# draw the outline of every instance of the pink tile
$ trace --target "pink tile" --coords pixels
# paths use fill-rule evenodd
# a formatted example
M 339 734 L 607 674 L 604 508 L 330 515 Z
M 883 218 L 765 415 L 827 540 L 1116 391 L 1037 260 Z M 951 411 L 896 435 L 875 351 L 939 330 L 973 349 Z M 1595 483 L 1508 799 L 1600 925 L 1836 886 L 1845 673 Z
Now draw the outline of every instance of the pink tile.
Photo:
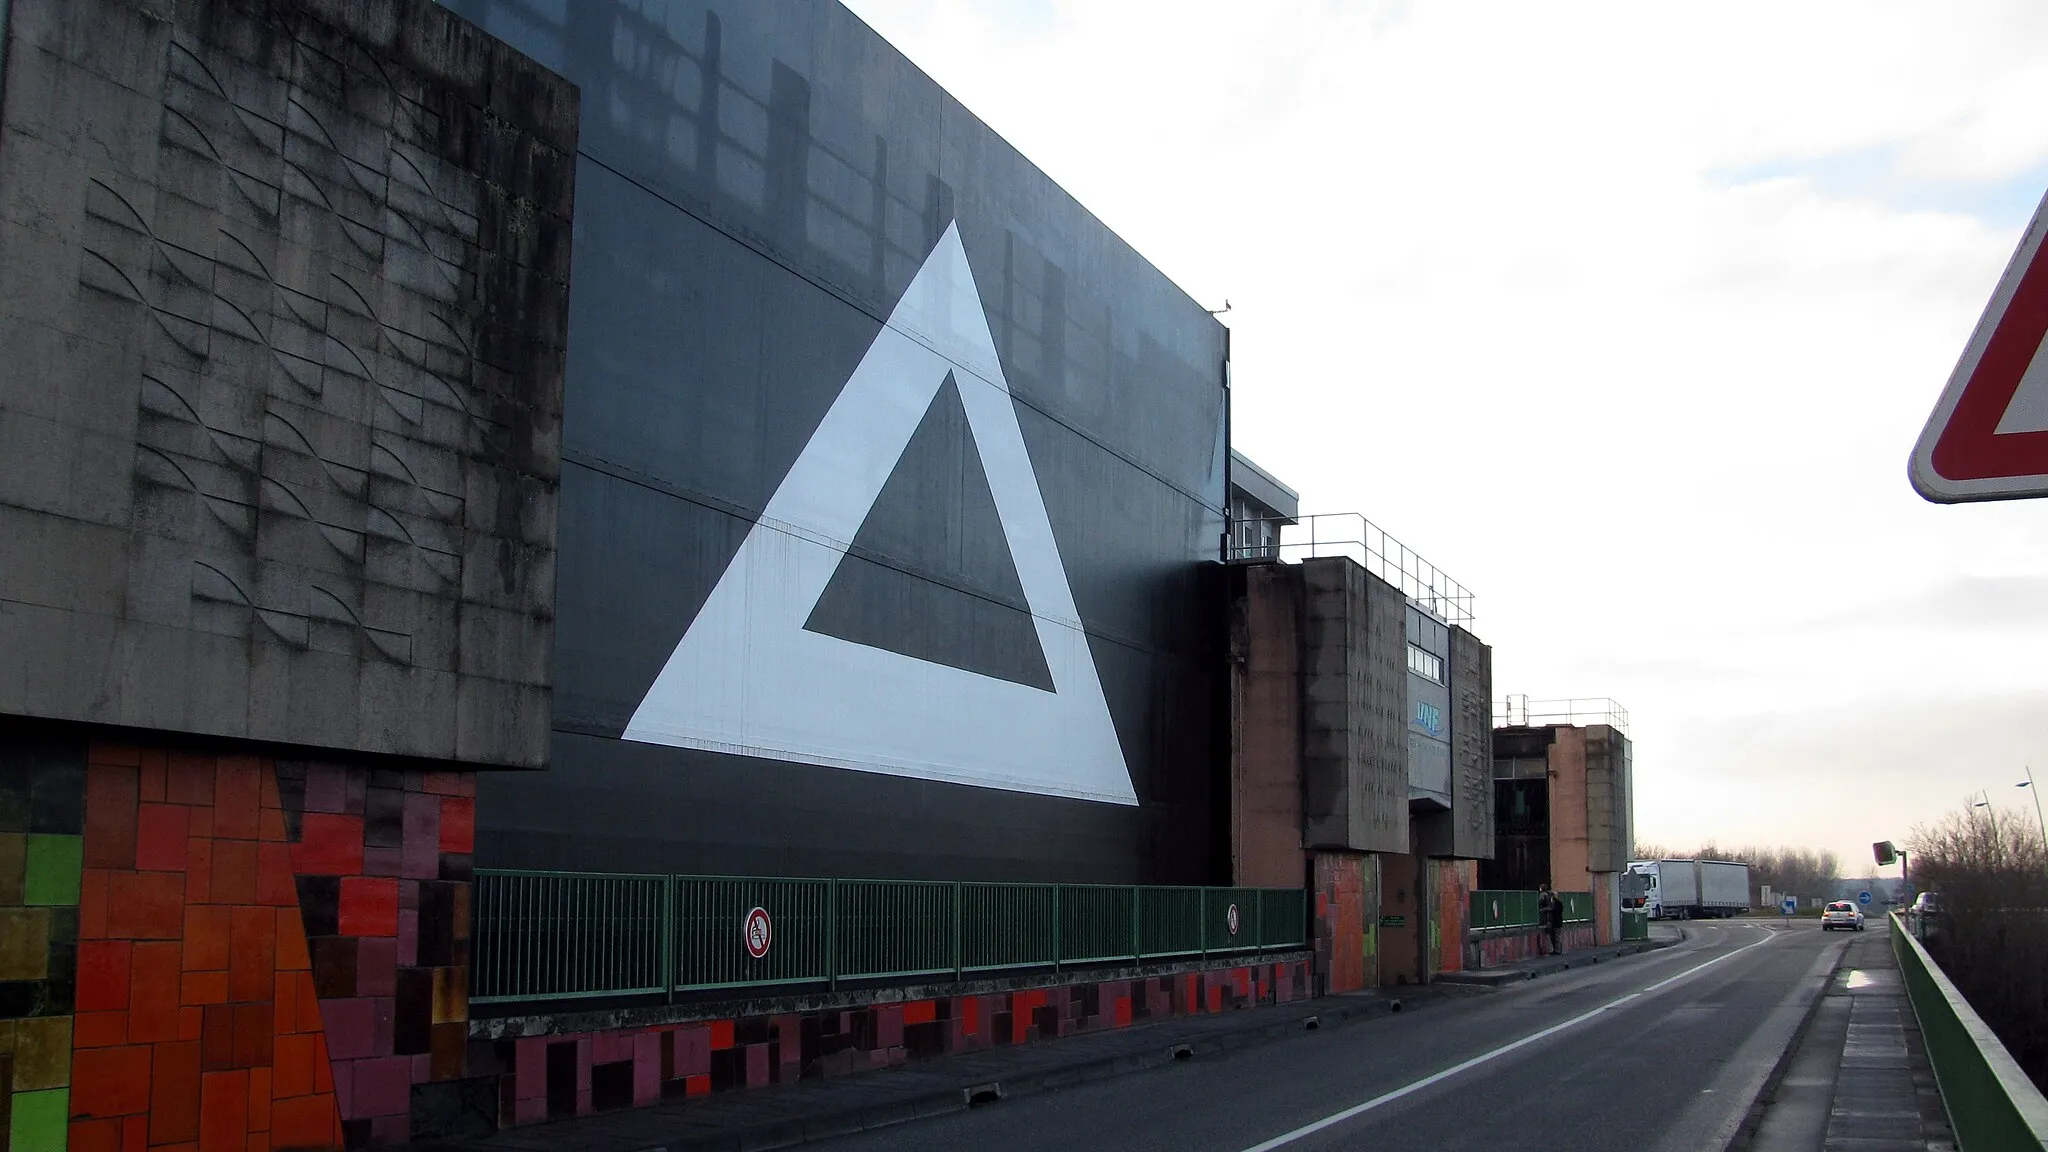
M 372 1055 L 387 1056 L 393 1053 L 395 1046 L 395 997 L 374 997 L 369 1000 L 373 1006 L 372 1021 Z
M 591 1069 L 594 1062 L 592 1037 L 588 1035 L 578 1036 L 576 1043 L 577 1071 L 577 1088 L 580 1096 L 587 1096 L 591 1089 Z
M 634 1050 L 633 1101 L 635 1106 L 648 1106 L 660 1100 L 660 1078 L 661 1064 L 659 1052 L 660 1036 L 653 1034 L 642 1034 L 634 1037 Z
M 708 1075 L 710 1070 L 710 1029 L 698 1026 L 680 1028 L 672 1034 L 675 1075 L 680 1078 L 696 1075 Z
M 355 1066 L 355 1061 L 331 1060 L 331 1076 L 336 1100 L 343 1119 L 357 1119 L 361 1116 L 353 1110 L 352 1089 L 352 1079 Z
M 591 1063 L 596 1064 L 609 1064 L 633 1058 L 633 1035 L 622 1031 L 607 1031 L 593 1034 L 591 1038 Z
M 375 1117 L 409 1113 L 412 1081 L 411 1056 L 383 1056 L 355 1061 L 351 1076 L 351 1097 L 356 1117 Z
M 439 837 L 440 797 L 417 792 L 406 794 L 403 815 L 403 840 L 404 866 L 401 876 L 419 879 L 434 879 L 438 877 L 439 863 Z
M 410 910 L 402 908 L 398 911 L 397 964 L 411 967 L 417 963 L 418 912 L 416 908 Z
M 544 1037 L 520 1038 L 515 1043 L 514 1059 L 515 1099 L 522 1101 L 545 1097 L 546 1049 L 548 1039 Z
M 764 1043 L 745 1045 L 746 1057 L 746 1083 L 748 1087 L 760 1087 L 770 1083 L 770 1068 L 768 1046 Z
M 364 851 L 364 875 L 386 878 L 399 876 L 403 865 L 402 848 L 386 846 L 365 846 Z
M 326 999 L 319 1003 L 330 1057 L 339 1065 L 339 1061 L 362 1058 L 377 1054 L 374 1044 L 376 1008 L 373 1001 L 366 998 Z
M 364 937 L 358 939 L 356 955 L 356 990 L 360 996 L 394 996 L 397 943 L 394 937 Z
M 590 1115 L 593 1111 L 592 1092 L 588 1090 L 582 1090 L 577 1093 L 576 1115 Z
M 420 884 L 414 880 L 401 879 L 399 887 L 399 908 L 408 910 L 417 909 L 419 905 Z
M 903 1007 L 899 1004 L 876 1007 L 876 1024 L 877 1046 L 886 1048 L 903 1044 Z

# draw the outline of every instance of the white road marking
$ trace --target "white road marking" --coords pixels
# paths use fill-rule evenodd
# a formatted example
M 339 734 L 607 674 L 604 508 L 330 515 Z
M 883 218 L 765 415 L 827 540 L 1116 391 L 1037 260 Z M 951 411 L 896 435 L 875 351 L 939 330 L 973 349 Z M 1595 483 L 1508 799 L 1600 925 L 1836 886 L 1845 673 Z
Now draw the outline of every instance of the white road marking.
M 1759 939 L 1634 992 L 1624 995 L 1595 1008 L 1461 1062 L 1448 1068 L 1245 1149 L 1244 1152 L 1269 1152 L 1418 1092 L 1473 1068 L 1572 1028 L 1645 995 L 1656 992 L 1753 948 L 1770 942 L 1777 934 L 1767 931 Z

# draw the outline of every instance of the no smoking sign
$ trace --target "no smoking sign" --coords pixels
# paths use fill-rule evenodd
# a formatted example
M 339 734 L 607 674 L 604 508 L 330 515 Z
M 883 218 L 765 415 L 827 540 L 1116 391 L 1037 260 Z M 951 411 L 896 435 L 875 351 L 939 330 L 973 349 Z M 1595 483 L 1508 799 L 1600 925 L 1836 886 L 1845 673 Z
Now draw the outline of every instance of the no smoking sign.
M 764 958 L 769 951 L 772 941 L 772 920 L 764 908 L 756 906 L 747 913 L 743 921 L 743 942 L 749 956 L 757 960 Z

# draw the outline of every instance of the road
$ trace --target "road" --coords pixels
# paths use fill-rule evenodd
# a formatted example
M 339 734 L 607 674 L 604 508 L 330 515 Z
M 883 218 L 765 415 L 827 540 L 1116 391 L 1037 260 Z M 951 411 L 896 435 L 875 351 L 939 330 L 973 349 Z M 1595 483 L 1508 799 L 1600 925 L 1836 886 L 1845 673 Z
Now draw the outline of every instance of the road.
M 1685 943 L 1646 955 L 1574 970 L 1490 993 L 1456 997 L 1418 1011 L 1337 1026 L 1269 1046 L 1009 1100 L 964 1112 L 815 1145 L 832 1152 L 1036 1149 L 1279 1152 L 1502 1150 L 1714 1150 L 1727 1144 L 1850 936 L 1819 932 L 1810 922 L 1793 929 L 1739 921 L 1722 924 L 1694 923 Z M 1650 1073 L 1673 1067 L 1693 1070 L 1688 1079 Z

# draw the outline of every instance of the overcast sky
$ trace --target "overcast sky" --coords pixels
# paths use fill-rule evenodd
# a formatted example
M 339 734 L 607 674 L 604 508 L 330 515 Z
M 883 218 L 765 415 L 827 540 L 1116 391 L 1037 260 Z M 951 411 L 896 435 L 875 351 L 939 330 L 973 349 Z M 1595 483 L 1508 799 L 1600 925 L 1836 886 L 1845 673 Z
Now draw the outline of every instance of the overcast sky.
M 1494 647 L 1495 694 L 1615 697 L 1633 721 L 1638 836 L 1684 848 L 1704 839 L 1834 848 L 1853 872 L 1877 839 L 1898 838 L 1985 788 L 1997 805 L 2025 803 L 2021 766 L 2048 767 L 2048 502 L 1938 507 L 1920 501 L 1905 478 L 1908 452 L 2048 181 L 2048 4 L 1704 4 L 1352 3 L 1294 0 L 850 0 L 857 12 L 1199 301 L 1232 306 L 1235 445 L 1301 492 L 1304 512 L 1362 512 L 1477 593 L 1477 633 Z

